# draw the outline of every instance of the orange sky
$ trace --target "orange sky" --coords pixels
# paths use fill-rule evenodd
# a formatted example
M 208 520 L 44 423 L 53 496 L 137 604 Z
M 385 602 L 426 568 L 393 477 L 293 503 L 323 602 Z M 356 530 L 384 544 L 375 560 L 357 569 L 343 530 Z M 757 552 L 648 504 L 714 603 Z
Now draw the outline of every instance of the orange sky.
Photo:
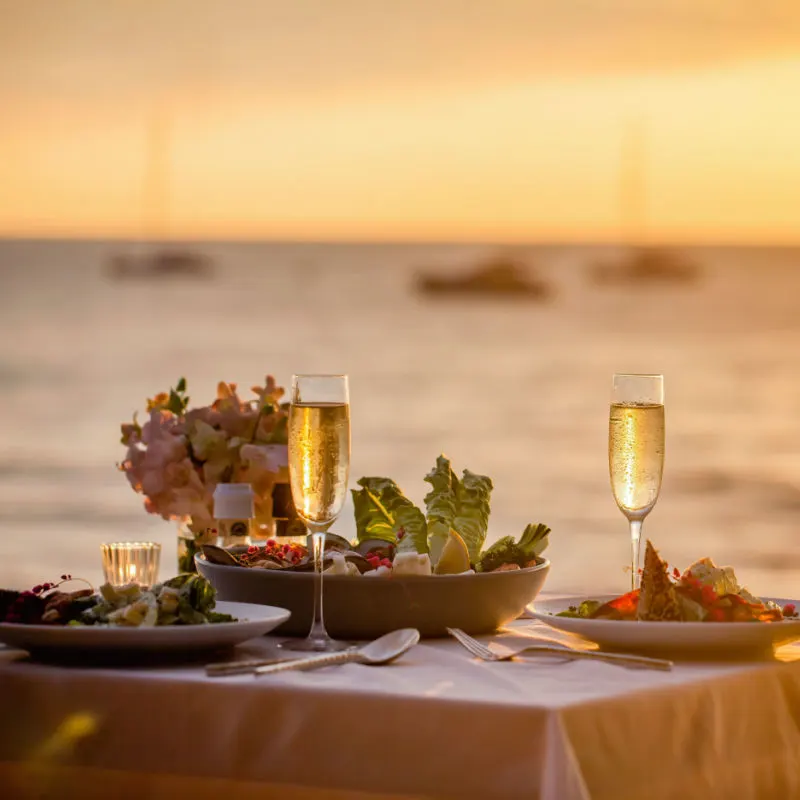
M 635 236 L 682 241 L 800 242 L 800 5 L 792 0 L 751 3 L 703 0 L 472 0 L 293 0 L 218 0 L 63 0 L 0 1 L 0 233 L 8 235 L 269 237 L 294 238 L 593 240 Z M 620 213 L 621 154 L 635 124 L 641 133 L 641 178 L 646 188 L 640 221 Z

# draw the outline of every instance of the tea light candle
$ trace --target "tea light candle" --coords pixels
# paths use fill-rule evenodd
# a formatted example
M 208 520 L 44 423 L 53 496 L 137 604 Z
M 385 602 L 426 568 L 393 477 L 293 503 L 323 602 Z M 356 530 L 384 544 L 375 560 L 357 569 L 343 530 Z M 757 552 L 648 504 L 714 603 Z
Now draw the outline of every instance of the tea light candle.
M 119 586 L 131 583 L 135 583 L 145 586 L 152 586 L 157 580 L 160 558 L 161 544 L 149 542 L 118 542 L 102 544 L 101 548 L 105 581 L 113 586 Z

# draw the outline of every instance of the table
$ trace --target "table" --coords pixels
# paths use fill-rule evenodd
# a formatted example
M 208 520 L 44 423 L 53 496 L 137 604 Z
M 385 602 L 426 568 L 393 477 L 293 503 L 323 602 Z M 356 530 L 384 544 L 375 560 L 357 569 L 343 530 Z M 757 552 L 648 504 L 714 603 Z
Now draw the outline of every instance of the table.
M 490 664 L 474 660 L 453 640 L 424 641 L 393 665 L 378 668 L 354 665 L 258 678 L 248 676 L 208 679 L 200 665 L 111 668 L 60 667 L 26 662 L 18 651 L 0 650 L 0 798 L 184 798 L 370 800 L 377 798 L 538 798 L 545 800 L 707 798 L 800 798 L 800 646 L 783 647 L 773 659 L 750 663 L 686 663 L 667 673 L 589 662 L 554 663 L 548 660 Z M 532 620 L 518 620 L 495 638 L 514 644 L 534 638 L 559 639 L 563 636 Z M 238 648 L 236 658 L 275 652 L 275 642 L 268 637 Z

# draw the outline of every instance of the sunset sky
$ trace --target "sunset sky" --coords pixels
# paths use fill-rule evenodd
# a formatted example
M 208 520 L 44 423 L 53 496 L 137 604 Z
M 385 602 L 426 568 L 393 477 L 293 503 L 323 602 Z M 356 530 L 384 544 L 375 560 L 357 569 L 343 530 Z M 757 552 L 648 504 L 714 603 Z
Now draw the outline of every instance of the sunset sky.
M 699 242 L 800 242 L 800 2 L 792 0 L 361 0 L 0 0 L 0 235 L 228 237 L 305 239 L 610 240 L 627 237 Z M 632 181 L 642 199 L 629 213 L 621 200 Z

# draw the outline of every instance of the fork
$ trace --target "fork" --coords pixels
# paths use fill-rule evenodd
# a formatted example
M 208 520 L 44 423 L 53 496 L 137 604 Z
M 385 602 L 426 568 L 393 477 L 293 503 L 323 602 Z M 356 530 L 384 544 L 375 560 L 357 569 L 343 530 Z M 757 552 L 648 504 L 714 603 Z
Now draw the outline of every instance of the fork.
M 673 662 L 667 660 L 627 654 L 608 653 L 599 651 L 583 650 L 578 650 L 559 645 L 539 644 L 528 645 L 517 649 L 502 647 L 502 650 L 492 650 L 460 629 L 454 628 L 447 628 L 448 633 L 467 649 L 471 654 L 484 661 L 493 662 L 509 661 L 524 653 L 537 653 L 556 654 L 568 659 L 577 659 L 596 660 L 625 666 L 651 668 L 667 671 L 672 669 Z

